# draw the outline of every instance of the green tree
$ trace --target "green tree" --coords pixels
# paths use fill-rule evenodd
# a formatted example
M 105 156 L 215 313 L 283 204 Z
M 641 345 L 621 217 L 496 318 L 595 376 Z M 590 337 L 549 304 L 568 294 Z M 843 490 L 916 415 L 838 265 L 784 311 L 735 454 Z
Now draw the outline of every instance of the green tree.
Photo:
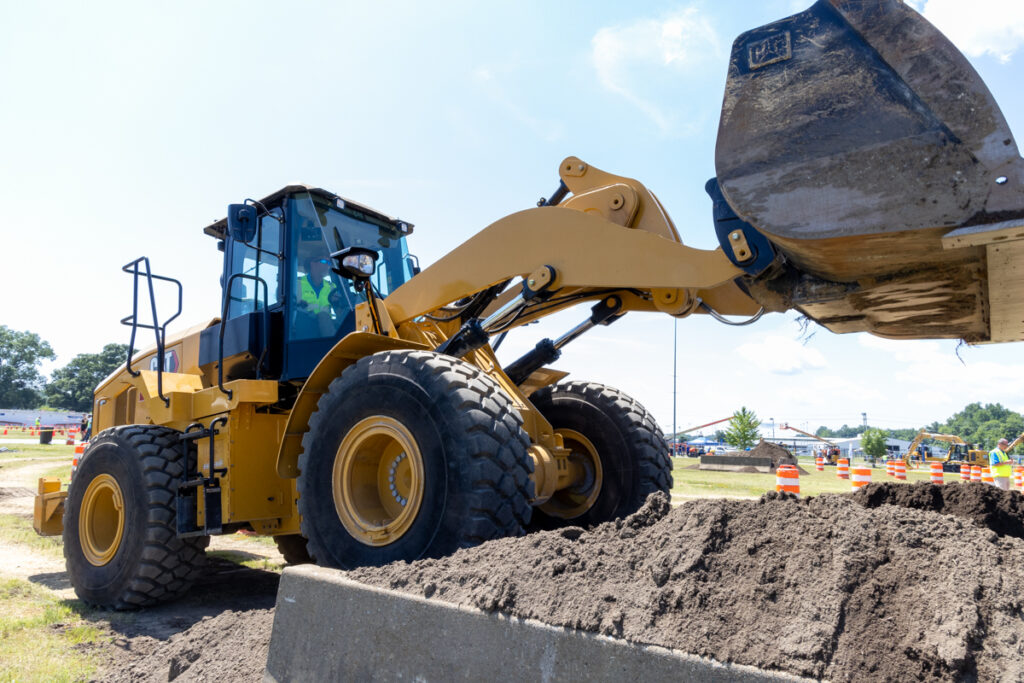
M 740 449 L 744 449 L 755 444 L 759 439 L 759 431 L 760 421 L 756 414 L 744 407 L 735 412 L 729 426 L 724 433 L 724 440 L 729 444 Z
M 993 449 L 1000 438 L 1012 440 L 1024 431 L 1024 416 L 997 403 L 983 405 L 977 402 L 968 405 L 961 411 L 950 417 L 937 431 L 957 435 L 972 444 L 980 444 L 982 448 Z
M 9 408 L 35 408 L 41 400 L 41 392 L 44 382 L 37 367 L 45 360 L 50 360 L 56 357 L 49 343 L 41 339 L 38 334 L 26 331 L 17 331 L 0 324 L 0 407 Z
M 873 458 L 883 458 L 886 454 L 886 441 L 887 435 L 885 431 L 875 428 L 868 428 L 861 436 L 861 448 L 865 453 Z
M 107 344 L 99 354 L 80 354 L 75 357 L 64 367 L 54 371 L 50 383 L 46 385 L 45 396 L 50 405 L 63 409 L 84 412 L 91 412 L 93 403 L 93 393 L 97 385 L 121 365 L 125 365 L 127 354 L 127 344 Z

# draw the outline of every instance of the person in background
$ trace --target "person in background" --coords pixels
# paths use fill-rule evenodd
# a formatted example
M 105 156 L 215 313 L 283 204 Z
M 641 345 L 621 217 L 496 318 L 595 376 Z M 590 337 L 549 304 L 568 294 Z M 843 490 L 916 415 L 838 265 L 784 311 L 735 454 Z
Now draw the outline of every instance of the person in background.
M 86 434 L 88 429 L 89 420 L 87 414 L 83 414 L 80 424 L 80 432 L 79 430 L 80 437 L 83 442 L 87 440 Z
M 40 417 L 37 416 L 34 424 L 37 431 L 40 427 L 41 422 Z
M 1009 441 L 1004 438 L 999 440 L 997 447 L 989 453 L 989 465 L 991 470 L 995 485 L 1004 490 L 1009 490 L 1010 486 L 1010 478 L 1012 474 L 1012 464 L 1006 451 L 1009 445 Z

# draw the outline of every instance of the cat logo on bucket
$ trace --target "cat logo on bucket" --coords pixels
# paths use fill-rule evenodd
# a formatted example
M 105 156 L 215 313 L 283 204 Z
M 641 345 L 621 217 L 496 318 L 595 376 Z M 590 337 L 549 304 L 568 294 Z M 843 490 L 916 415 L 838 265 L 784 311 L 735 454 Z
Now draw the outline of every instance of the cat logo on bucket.
M 176 350 L 173 350 L 164 352 L 164 366 L 163 371 L 168 372 L 176 372 L 179 365 L 178 355 Z M 158 371 L 158 361 L 156 355 L 150 360 L 150 371 Z

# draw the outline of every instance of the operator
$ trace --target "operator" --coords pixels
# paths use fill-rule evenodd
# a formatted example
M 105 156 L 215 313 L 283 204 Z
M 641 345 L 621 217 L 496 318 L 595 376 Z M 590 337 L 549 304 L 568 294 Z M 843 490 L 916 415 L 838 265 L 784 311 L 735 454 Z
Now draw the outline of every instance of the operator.
M 1009 490 L 1010 486 L 1010 479 L 1012 472 L 1012 464 L 1006 451 L 1009 445 L 1009 441 L 1004 438 L 999 440 L 997 447 L 989 453 L 989 459 L 990 467 L 995 484 L 1003 490 Z
M 298 308 L 304 319 L 300 326 L 304 328 L 298 335 L 304 337 L 314 337 L 333 336 L 337 326 L 332 314 L 341 308 L 342 296 L 336 284 L 329 278 L 330 260 L 326 258 L 309 257 L 304 261 L 306 273 L 298 281 Z

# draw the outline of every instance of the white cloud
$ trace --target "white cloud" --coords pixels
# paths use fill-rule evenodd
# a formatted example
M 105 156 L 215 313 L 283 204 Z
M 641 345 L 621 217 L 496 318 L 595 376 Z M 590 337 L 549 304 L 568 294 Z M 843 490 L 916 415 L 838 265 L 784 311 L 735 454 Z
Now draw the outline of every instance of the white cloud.
M 1019 388 L 1024 382 L 1024 364 L 1009 364 L 977 359 L 975 355 L 983 352 L 982 348 L 962 347 L 958 358 L 955 352 L 944 351 L 941 343 L 936 341 L 900 341 L 883 339 L 867 335 L 860 335 L 858 341 L 864 347 L 885 352 L 903 366 L 891 376 L 891 383 L 907 396 L 908 400 L 918 405 L 937 406 L 952 404 L 960 406 L 973 402 L 993 403 L 999 402 L 1014 410 L 1021 410 Z
M 744 344 L 737 348 L 738 353 L 757 368 L 762 371 L 785 375 L 797 374 L 806 370 L 825 367 L 826 362 L 822 354 L 815 349 L 806 347 L 794 339 L 782 336 L 768 335 L 757 341 Z
M 675 117 L 665 111 L 659 100 L 665 93 L 656 88 L 647 87 L 658 73 L 678 74 L 711 65 L 720 65 L 725 55 L 722 42 L 708 19 L 696 7 L 687 7 L 656 19 L 641 19 L 627 25 L 606 27 L 599 30 L 592 39 L 592 61 L 601 85 L 624 98 L 643 112 L 665 133 L 675 127 Z
M 975 0 L 968 2 L 961 0 L 910 0 L 910 4 L 941 31 L 962 51 L 971 58 L 989 54 L 1005 64 L 1024 43 L 1024 3 L 1020 0 Z

